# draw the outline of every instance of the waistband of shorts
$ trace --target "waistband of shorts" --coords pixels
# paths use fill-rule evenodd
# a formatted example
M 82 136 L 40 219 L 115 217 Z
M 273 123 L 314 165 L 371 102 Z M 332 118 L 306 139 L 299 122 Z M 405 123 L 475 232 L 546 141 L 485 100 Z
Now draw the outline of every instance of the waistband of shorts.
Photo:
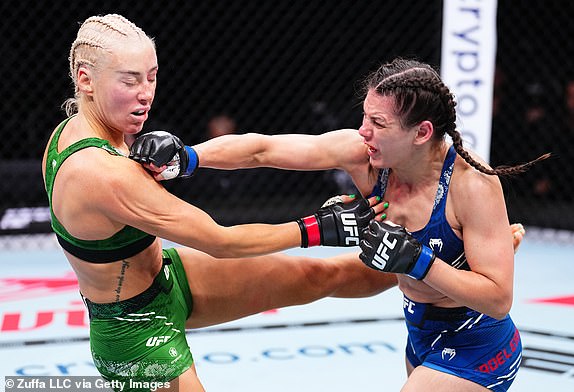
M 403 303 L 405 318 L 407 322 L 414 325 L 422 325 L 425 320 L 440 321 L 452 321 L 463 320 L 471 317 L 473 310 L 467 307 L 455 307 L 451 308 L 443 307 L 438 307 L 428 303 L 423 303 L 410 300 L 408 297 L 404 296 L 404 305 Z
M 458 307 L 450 308 L 440 307 L 436 307 L 432 305 L 427 305 L 425 310 L 424 317 L 426 320 L 447 321 L 461 320 L 467 318 L 468 318 L 468 313 L 472 311 L 469 307 Z
M 162 292 L 169 292 L 172 281 L 169 286 L 162 269 L 155 277 L 150 286 L 143 292 L 131 298 L 117 302 L 107 303 L 95 303 L 86 298 L 82 294 L 82 298 L 88 310 L 90 319 L 111 318 L 120 316 L 138 311 L 148 305 Z M 163 267 L 172 264 L 172 260 L 164 255 L 163 262 Z

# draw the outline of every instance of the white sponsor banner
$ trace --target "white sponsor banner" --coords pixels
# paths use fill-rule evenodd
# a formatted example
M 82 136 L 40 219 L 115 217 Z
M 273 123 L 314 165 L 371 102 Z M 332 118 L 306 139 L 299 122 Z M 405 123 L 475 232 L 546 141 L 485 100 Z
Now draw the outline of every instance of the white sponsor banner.
M 475 151 L 487 161 L 489 161 L 491 134 L 493 86 L 496 52 L 496 22 L 497 0 L 444 0 L 442 40 L 441 73 L 443 80 L 455 95 L 457 103 L 457 126 L 463 137 L 466 147 Z

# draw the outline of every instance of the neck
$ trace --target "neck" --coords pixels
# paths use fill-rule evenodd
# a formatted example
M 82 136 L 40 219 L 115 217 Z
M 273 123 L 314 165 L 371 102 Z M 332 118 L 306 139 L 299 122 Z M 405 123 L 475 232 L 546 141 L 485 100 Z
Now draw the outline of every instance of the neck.
M 109 141 L 111 145 L 121 150 L 126 150 L 127 148 L 125 141 L 123 132 L 109 127 L 92 111 L 88 109 L 83 110 L 79 110 L 77 118 L 78 116 L 79 131 L 87 134 L 83 137 L 95 137 Z
M 444 141 L 439 144 L 432 144 L 424 145 L 414 151 L 404 165 L 391 168 L 391 177 L 388 179 L 398 186 L 404 186 L 412 189 L 417 187 L 426 185 L 428 183 L 435 183 L 441 172 L 445 157 L 449 146 Z

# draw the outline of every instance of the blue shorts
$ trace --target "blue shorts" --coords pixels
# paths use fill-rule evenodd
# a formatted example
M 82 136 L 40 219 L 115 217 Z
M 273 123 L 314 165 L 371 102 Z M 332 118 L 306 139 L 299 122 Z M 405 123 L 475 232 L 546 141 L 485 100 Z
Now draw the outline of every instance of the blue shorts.
M 429 304 L 414 302 L 404 296 L 404 310 L 408 333 L 406 356 L 410 363 L 415 367 L 422 365 L 432 369 L 472 381 L 494 391 L 500 392 L 507 391 L 516 376 L 522 357 L 522 348 L 520 335 L 509 315 L 500 321 L 466 307 L 450 308 L 439 308 Z

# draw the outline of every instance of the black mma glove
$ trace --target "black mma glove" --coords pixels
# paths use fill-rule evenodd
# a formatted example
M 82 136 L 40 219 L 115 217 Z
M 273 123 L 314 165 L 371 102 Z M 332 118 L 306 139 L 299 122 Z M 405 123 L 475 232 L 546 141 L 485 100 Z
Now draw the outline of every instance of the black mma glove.
M 383 222 L 376 221 L 372 221 L 362 234 L 362 239 L 360 243 L 361 252 L 360 258 L 367 266 L 376 270 L 387 272 L 406 274 L 418 280 L 422 280 L 427 274 L 435 259 L 434 253 L 430 248 L 419 243 L 404 227 Z
M 151 131 L 136 138 L 130 149 L 130 158 L 140 163 L 152 163 L 157 167 L 168 166 L 161 174 L 164 180 L 180 177 L 188 177 L 192 175 L 197 168 L 199 163 L 198 156 L 193 148 L 184 145 L 180 138 L 165 131 Z
M 306 248 L 306 247 L 322 245 L 325 246 L 338 246 L 347 247 L 359 245 L 359 236 L 361 232 L 375 216 L 374 210 L 369 206 L 369 202 L 365 199 L 361 197 L 348 203 L 343 203 L 340 197 L 330 199 L 313 215 L 298 219 L 297 222 L 300 228 L 302 240 L 301 247 Z

